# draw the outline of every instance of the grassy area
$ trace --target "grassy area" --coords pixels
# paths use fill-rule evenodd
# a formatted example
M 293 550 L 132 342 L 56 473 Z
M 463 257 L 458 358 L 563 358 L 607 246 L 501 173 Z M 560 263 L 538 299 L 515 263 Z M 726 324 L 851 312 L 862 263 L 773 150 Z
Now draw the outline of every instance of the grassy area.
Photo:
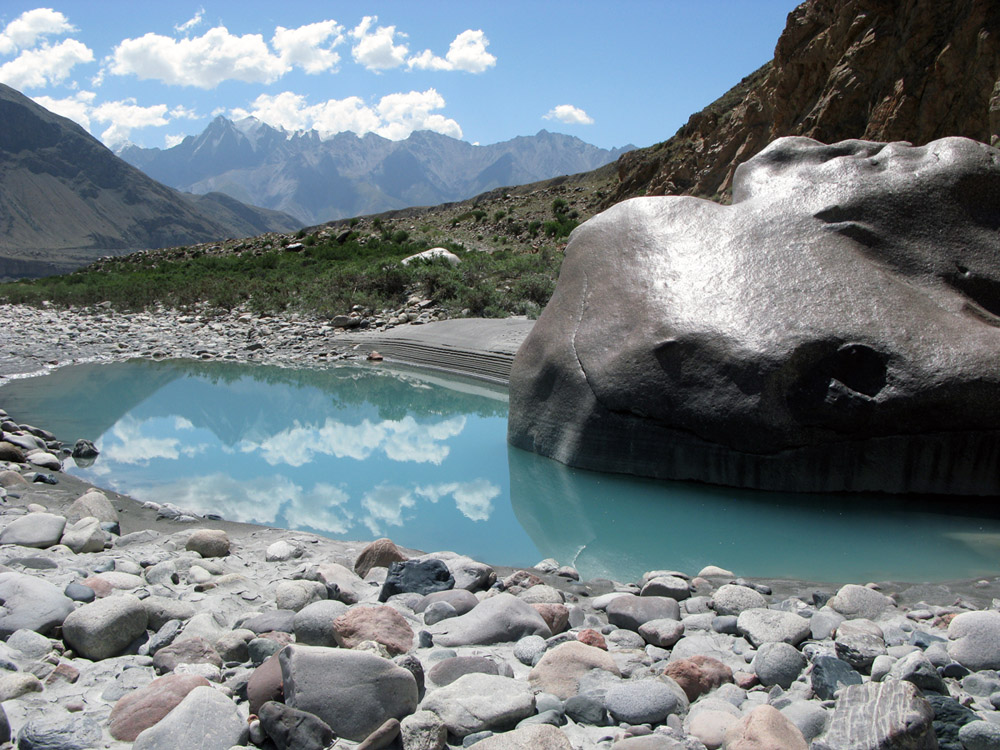
M 563 253 L 548 245 L 528 253 L 522 248 L 490 252 L 470 251 L 455 242 L 433 242 L 456 253 L 462 261 L 456 268 L 443 261 L 403 266 L 398 261 L 433 246 L 428 238 L 411 239 L 407 231 L 383 229 L 379 232 L 344 231 L 335 237 L 325 233 L 279 238 L 273 236 L 247 241 L 225 248 L 204 246 L 138 253 L 103 261 L 68 275 L 0 284 L 0 300 L 11 303 L 85 306 L 106 302 L 121 310 L 141 310 L 159 304 L 181 308 L 204 302 L 225 310 L 244 305 L 258 312 L 298 311 L 325 316 L 344 314 L 357 304 L 370 311 L 400 308 L 411 294 L 426 296 L 453 315 L 500 317 L 512 314 L 536 315 L 552 293 Z

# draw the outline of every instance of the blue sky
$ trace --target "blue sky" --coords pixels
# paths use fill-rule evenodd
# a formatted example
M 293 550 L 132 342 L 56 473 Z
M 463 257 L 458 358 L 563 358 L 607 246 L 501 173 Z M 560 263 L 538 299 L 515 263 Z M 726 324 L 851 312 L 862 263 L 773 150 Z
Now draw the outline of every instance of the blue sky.
M 625 0 L 616 3 L 587 0 L 372 2 L 267 1 L 154 3 L 118 0 L 71 0 L 46 4 L 5 0 L 0 8 L 0 79 L 49 108 L 79 122 L 113 148 L 126 141 L 163 148 L 203 129 L 217 113 L 233 118 L 250 114 L 290 130 L 316 128 L 323 136 L 346 130 L 403 139 L 414 129 L 431 129 L 475 143 L 493 143 L 545 129 L 571 134 L 598 146 L 647 145 L 669 138 L 688 118 L 769 59 L 795 0 Z

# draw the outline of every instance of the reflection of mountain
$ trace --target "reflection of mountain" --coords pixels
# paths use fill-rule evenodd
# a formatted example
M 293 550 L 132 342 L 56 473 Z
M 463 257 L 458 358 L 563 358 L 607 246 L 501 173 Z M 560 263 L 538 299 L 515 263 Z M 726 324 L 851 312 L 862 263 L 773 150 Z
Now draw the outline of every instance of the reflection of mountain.
M 612 577 L 618 580 L 636 580 L 648 569 L 673 569 L 695 575 L 704 565 L 717 564 L 745 576 L 801 578 L 820 581 L 878 580 L 945 580 L 971 577 L 995 570 L 995 556 L 968 542 L 968 532 L 1000 532 L 998 521 L 940 514 L 941 503 L 915 509 L 912 497 L 904 500 L 889 496 L 799 495 L 742 490 L 690 483 L 647 480 L 573 469 L 546 458 L 511 447 L 508 451 L 511 505 L 518 520 L 543 555 L 576 566 L 583 577 Z
M 296 421 L 304 425 L 321 424 L 334 409 L 349 406 L 375 413 L 382 420 L 442 418 L 469 413 L 485 417 L 507 415 L 506 390 L 475 381 L 453 380 L 413 370 L 355 365 L 309 370 L 176 360 L 159 362 L 137 360 L 126 363 L 80 365 L 62 368 L 42 378 L 13 381 L 3 388 L 4 408 L 20 420 L 27 420 L 29 414 L 44 414 L 43 426 L 67 442 L 81 437 L 96 439 L 127 414 L 166 386 L 172 388 L 171 398 L 144 406 L 139 417 L 179 416 L 210 430 L 224 443 L 233 447 L 245 439 L 262 440 L 285 430 Z

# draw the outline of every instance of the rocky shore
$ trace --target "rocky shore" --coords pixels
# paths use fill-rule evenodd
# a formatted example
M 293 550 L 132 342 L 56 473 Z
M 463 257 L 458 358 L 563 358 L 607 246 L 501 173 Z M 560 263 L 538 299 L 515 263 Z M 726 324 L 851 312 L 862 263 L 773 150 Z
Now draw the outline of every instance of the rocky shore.
M 68 453 L 56 436 L 3 414 L 0 447 L 0 738 L 21 749 L 128 748 L 405 748 L 688 750 L 713 749 L 1000 748 L 1000 579 L 929 585 L 852 583 L 841 586 L 740 579 L 738 570 L 651 571 L 637 581 L 580 580 L 575 571 L 549 559 L 528 570 L 503 569 L 445 551 L 428 554 L 398 548 L 389 541 L 346 543 L 302 533 L 232 523 L 95 489 L 59 470 Z M 207 321 L 191 332 L 166 333 L 180 318 L 162 324 L 166 344 L 134 333 L 156 322 L 108 313 L 105 327 L 65 315 L 15 310 L 1 313 L 21 316 L 1 354 L 27 371 L 52 366 L 46 358 L 115 358 L 116 338 L 130 354 L 239 355 L 233 339 Z M 301 322 L 276 322 L 263 352 L 304 362 L 330 340 Z M 135 338 L 115 337 L 116 324 Z

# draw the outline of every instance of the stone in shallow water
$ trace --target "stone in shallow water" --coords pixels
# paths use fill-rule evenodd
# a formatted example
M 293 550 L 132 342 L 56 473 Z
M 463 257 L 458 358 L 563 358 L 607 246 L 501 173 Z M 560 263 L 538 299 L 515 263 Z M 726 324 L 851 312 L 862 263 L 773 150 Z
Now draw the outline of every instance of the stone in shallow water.
M 730 207 L 688 197 L 647 197 L 623 201 L 575 230 L 552 298 L 515 358 L 510 380 L 509 440 L 515 445 L 584 468 L 777 490 L 914 492 L 1000 495 L 1000 374 L 994 366 L 1000 346 L 1000 277 L 994 220 L 1000 163 L 993 148 L 967 139 L 949 137 L 920 147 L 849 140 L 828 146 L 804 137 L 779 138 L 736 170 Z

